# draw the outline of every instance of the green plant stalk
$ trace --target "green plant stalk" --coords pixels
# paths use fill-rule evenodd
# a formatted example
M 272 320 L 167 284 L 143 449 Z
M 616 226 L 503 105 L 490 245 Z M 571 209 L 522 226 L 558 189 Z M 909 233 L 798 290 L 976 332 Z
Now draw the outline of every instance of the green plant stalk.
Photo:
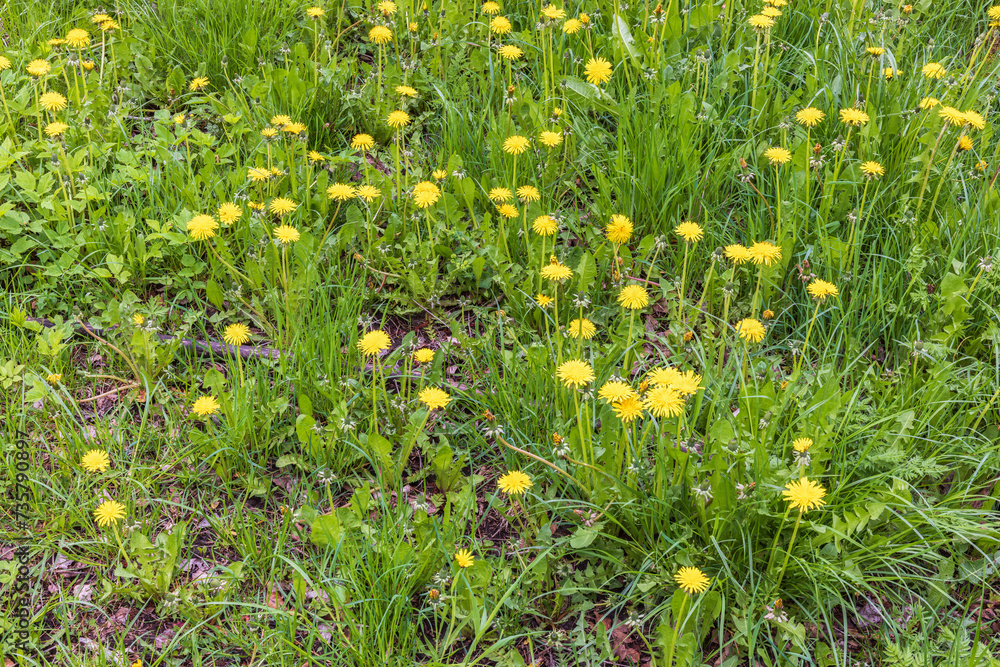
M 928 215 L 928 221 L 930 221 L 935 209 L 936 203 L 944 183 L 947 179 L 947 175 L 953 162 L 955 156 L 958 150 L 959 141 L 966 131 L 963 129 L 960 133 L 950 154 L 948 160 L 940 178 L 930 205 Z
M 871 108 L 870 97 L 870 88 L 875 66 L 875 62 L 874 58 L 872 58 L 867 79 L 866 87 L 865 100 L 865 105 L 866 109 Z
M 40 141 L 44 140 L 43 135 L 43 131 L 41 117 L 40 97 L 39 94 L 37 80 L 33 76 L 33 83 L 35 95 L 36 117 L 36 122 L 38 133 L 38 137 Z
M 814 324 L 816 320 L 821 303 L 819 299 L 817 299 L 813 315 L 807 328 L 807 332 L 801 353 L 793 371 L 793 375 L 799 370 L 807 350 L 811 332 Z
M 770 571 L 773 564 L 774 558 L 776 552 L 777 544 L 791 509 L 790 505 L 787 506 L 782 518 L 781 524 L 775 534 L 770 551 L 768 561 L 765 569 L 765 573 Z
M 678 314 L 678 322 L 683 323 L 683 304 L 685 295 L 686 273 L 688 264 L 689 250 L 689 243 L 685 241 L 685 247 L 682 265 L 682 275 L 679 295 Z
M 917 203 L 913 214 L 919 218 L 922 207 L 923 197 L 929 178 L 930 172 L 933 166 L 934 158 L 940 142 L 944 134 L 948 127 L 948 125 L 944 123 L 933 145 L 928 163 L 923 176 L 920 189 L 918 193 Z
M 667 667 L 673 667 L 674 663 L 674 655 L 679 634 L 680 627 L 683 620 L 684 614 L 691 599 L 691 594 L 685 594 L 684 599 L 673 629 L 671 641 L 668 647 L 666 660 L 664 664 Z
M 715 265 L 715 261 L 711 261 L 709 271 L 704 282 L 704 287 L 697 303 L 695 306 L 694 311 L 695 317 L 697 317 L 697 312 L 701 310 L 702 305 L 705 301 L 706 295 L 710 295 L 711 289 L 711 281 L 713 277 Z M 709 310 L 711 310 L 711 302 L 709 302 Z
M 2 101 L 8 125 L 10 127 L 11 135 L 16 138 L 16 134 L 15 127 L 12 121 L 10 114 L 2 80 L 0 80 L 0 101 Z
M 856 233 L 863 219 L 864 213 L 864 207 L 868 188 L 872 179 L 867 177 L 863 190 L 863 194 L 860 203 L 857 219 L 853 222 L 848 242 L 848 246 L 850 255 L 846 271 L 849 272 L 853 269 L 854 262 L 857 254 L 854 248 Z
M 844 146 L 837 158 L 832 176 L 829 182 L 830 186 L 830 192 L 828 193 L 824 182 L 824 191 L 822 195 L 823 202 L 821 208 L 821 214 L 816 224 L 825 224 L 827 217 L 836 189 L 836 183 L 842 164 L 843 159 L 849 146 L 850 140 L 854 125 L 850 125 L 845 139 Z
M 313 49 L 314 71 L 314 87 L 318 87 L 319 58 L 318 43 L 318 19 L 313 20 L 314 45 Z
M 721 374 L 723 368 L 726 346 L 720 344 L 719 349 L 716 374 Z M 724 312 L 722 320 L 722 326 L 724 327 L 728 325 L 728 315 L 730 304 L 730 297 L 727 293 L 724 297 Z
M 805 172 L 804 186 L 805 192 L 804 200 L 805 208 L 804 214 L 806 230 L 808 234 L 811 204 L 810 193 L 810 183 L 812 176 L 810 164 L 810 154 L 812 150 L 811 141 L 811 128 L 806 125 L 806 145 L 804 170 Z M 817 239 L 819 236 L 819 230 L 816 231 Z
M 378 434 L 377 415 L 377 389 L 378 385 L 377 380 L 378 376 L 381 372 L 381 362 L 380 355 L 376 353 L 373 359 L 372 395 L 372 413 L 370 431 Z M 362 360 L 362 371 L 364 367 L 364 363 Z
M 629 325 L 628 335 L 626 340 L 625 357 L 623 368 L 627 374 L 630 367 L 630 361 L 632 345 L 632 334 L 635 315 L 635 310 L 630 308 Z
M 776 162 L 775 167 L 776 216 L 776 238 L 780 244 L 781 236 L 781 203 L 782 205 L 780 189 L 780 171 L 779 166 Z
M 764 265 L 762 262 L 759 266 L 757 279 L 754 293 L 752 299 L 752 312 L 751 317 L 756 318 L 758 309 L 758 296 L 760 295 L 762 280 L 762 276 Z
M 793 546 L 797 536 L 797 532 L 800 525 L 803 513 L 800 508 L 793 530 L 793 531 L 787 551 L 776 581 L 775 588 L 780 590 L 780 585 L 787 567 Z

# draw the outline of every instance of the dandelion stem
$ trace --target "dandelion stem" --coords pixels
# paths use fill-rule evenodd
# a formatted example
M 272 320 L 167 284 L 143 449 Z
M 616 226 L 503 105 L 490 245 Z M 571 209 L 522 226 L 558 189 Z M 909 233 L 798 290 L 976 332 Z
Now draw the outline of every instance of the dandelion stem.
M 687 607 L 690 602 L 691 598 L 690 594 L 685 594 L 680 610 L 676 619 L 670 643 L 667 652 L 667 658 L 664 664 L 667 667 L 673 667 L 673 662 L 676 645 L 679 635 L 680 627 L 684 617 Z
M 800 510 L 796 519 L 789 545 L 782 565 L 776 581 L 775 587 L 779 588 L 788 564 L 792 548 L 793 547 L 802 518 L 803 512 Z

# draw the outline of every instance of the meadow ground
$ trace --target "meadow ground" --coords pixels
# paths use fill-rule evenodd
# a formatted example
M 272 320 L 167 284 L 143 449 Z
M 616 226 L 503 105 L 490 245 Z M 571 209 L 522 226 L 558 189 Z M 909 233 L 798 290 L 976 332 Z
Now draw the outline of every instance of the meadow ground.
M 0 452 L 0 663 L 8 665 L 181 666 L 414 665 L 992 666 L 1000 664 L 999 521 L 1000 272 L 991 267 L 998 243 L 1000 8 L 972 2 L 896 4 L 879 0 L 484 1 L 330 0 L 312 5 L 282 0 L 21 0 L 0 7 Z

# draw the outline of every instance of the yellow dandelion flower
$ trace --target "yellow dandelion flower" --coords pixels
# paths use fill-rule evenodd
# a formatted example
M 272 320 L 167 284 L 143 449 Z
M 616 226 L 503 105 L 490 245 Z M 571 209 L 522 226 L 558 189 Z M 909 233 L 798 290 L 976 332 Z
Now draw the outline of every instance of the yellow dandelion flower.
M 536 295 L 535 300 L 538 306 L 544 309 L 553 303 L 553 299 L 543 294 L 540 293 Z
M 363 185 L 358 187 L 356 192 L 358 197 L 364 200 L 365 202 L 370 203 L 380 196 L 381 196 L 381 192 L 379 188 L 369 185 Z
M 562 9 L 550 4 L 541 9 L 541 15 L 547 19 L 555 21 L 561 20 L 566 17 L 566 12 Z
M 618 303 L 624 308 L 630 310 L 637 310 L 646 307 L 649 303 L 649 296 L 647 290 L 640 285 L 631 284 L 623 287 L 620 291 L 617 298 Z
M 919 108 L 923 110 L 927 110 L 940 105 L 940 101 L 936 98 L 932 97 L 923 97 L 919 103 Z
M 525 185 L 517 188 L 517 196 L 520 201 L 525 202 L 538 202 L 540 199 L 540 193 L 538 189 L 531 185 Z
M 568 360 L 558 366 L 556 375 L 566 387 L 574 388 L 583 386 L 593 381 L 595 376 L 592 368 L 590 364 L 581 360 Z
M 801 453 L 805 452 L 814 444 L 812 438 L 803 437 L 793 440 L 792 445 L 794 451 Z
M 674 231 L 687 242 L 697 242 L 703 237 L 704 233 L 702 227 L 691 221 L 686 221 L 678 225 Z
M 696 593 L 701 593 L 707 590 L 710 584 L 709 578 L 699 569 L 695 567 L 681 567 L 674 576 L 674 581 L 683 591 L 689 595 Z
M 209 85 L 209 79 L 206 77 L 195 77 L 189 84 L 189 90 L 193 92 L 201 90 L 205 88 Z
M 598 391 L 598 397 L 610 404 L 620 403 L 628 398 L 638 395 L 628 383 L 618 380 L 611 380 L 604 383 Z
M 615 414 L 622 422 L 629 424 L 642 416 L 644 408 L 641 400 L 638 395 L 634 395 L 612 405 Z
M 819 508 L 826 504 L 824 499 L 826 492 L 822 485 L 803 476 L 801 479 L 790 482 L 783 491 L 783 496 L 790 504 L 791 508 L 800 510 L 803 514 L 812 509 Z
M 46 75 L 51 69 L 51 65 L 47 60 L 37 59 L 32 61 L 26 66 L 26 70 L 31 76 L 38 77 Z
M 983 116 L 977 112 L 968 109 L 964 114 L 966 124 L 978 130 L 981 130 L 985 128 L 985 120 Z
M 503 144 L 503 149 L 506 153 L 514 155 L 519 155 L 526 151 L 530 145 L 530 141 L 526 137 L 519 135 L 512 135 L 505 140 Z
M 52 373 L 47 376 L 46 380 L 51 384 L 56 384 L 60 382 L 62 378 L 62 374 Z
M 586 64 L 584 69 L 586 80 L 590 83 L 596 85 L 602 85 L 610 80 L 613 71 L 611 63 L 605 59 L 601 58 L 590 58 Z
M 513 201 L 513 193 L 508 188 L 502 187 L 493 187 L 488 193 L 488 199 L 496 203 Z
M 764 338 L 766 333 L 766 329 L 760 321 L 752 318 L 746 318 L 739 321 L 736 326 L 736 330 L 740 338 L 748 342 L 757 343 L 761 342 Z
M 610 220 L 605 228 L 605 233 L 608 239 L 613 243 L 620 245 L 627 243 L 630 239 L 634 230 L 634 226 L 630 219 L 626 216 L 618 214 L 611 215 Z
M 684 405 L 683 396 L 672 387 L 666 386 L 657 386 L 649 390 L 644 401 L 644 406 L 654 417 L 661 418 L 677 417 L 683 413 Z
M 654 386 L 673 387 L 682 380 L 683 375 L 678 369 L 668 366 L 667 367 L 657 368 L 650 372 L 647 379 L 648 383 Z
M 419 208 L 428 208 L 437 202 L 441 196 L 440 190 L 436 184 L 430 181 L 423 181 L 414 186 L 413 195 L 414 201 Z
M 869 177 L 879 177 L 885 174 L 885 170 L 880 163 L 873 161 L 864 161 L 861 166 L 861 170 L 863 174 Z
M 678 373 L 678 376 L 672 384 L 671 387 L 683 396 L 695 395 L 701 389 L 702 376 L 690 370 L 683 373 Z
M 569 267 L 559 262 L 555 256 L 551 256 L 549 264 L 543 267 L 540 271 L 542 278 L 555 282 L 562 282 L 570 278 L 573 273 Z
M 420 391 L 419 396 L 419 400 L 431 410 L 439 409 L 443 409 L 450 403 L 451 399 L 450 395 L 441 389 L 436 387 L 428 387 Z
M 482 5 L 481 10 L 484 14 L 490 15 L 494 15 L 498 13 L 501 9 L 498 3 L 491 0 L 489 0 Z
M 386 120 L 387 124 L 394 129 L 399 129 L 409 124 L 411 120 L 410 115 L 401 110 L 395 110 L 389 114 Z
M 246 344 L 250 340 L 251 332 L 248 326 L 242 323 L 234 323 L 227 326 L 223 334 L 223 339 L 228 345 L 239 346 Z
M 510 61 L 515 61 L 519 59 L 523 56 L 523 50 L 513 45 L 503 45 L 498 50 L 498 52 L 503 59 Z
M 327 197 L 332 200 L 342 202 L 357 196 L 358 192 L 352 185 L 344 183 L 333 183 L 326 190 Z
M 591 321 L 585 318 L 578 318 L 573 320 L 568 324 L 567 328 L 570 335 L 575 338 L 587 340 L 593 338 L 596 333 L 596 327 Z
M 300 232 L 294 227 L 286 224 L 282 224 L 274 229 L 273 233 L 276 240 L 282 245 L 289 245 L 292 243 L 297 242 L 300 238 Z
M 549 148 L 553 148 L 556 147 L 562 143 L 563 137 L 562 132 L 548 131 L 542 131 L 539 136 L 539 142 L 543 145 Z
M 582 28 L 584 24 L 579 20 L 575 18 L 570 18 L 564 22 L 562 28 L 563 32 L 567 34 L 572 35 L 576 34 Z
M 779 165 L 788 163 L 792 157 L 791 153 L 787 149 L 780 147 L 773 147 L 764 151 L 764 157 L 773 165 Z
M 297 210 L 298 205 L 288 198 L 280 197 L 272 200 L 269 205 L 269 211 L 275 215 L 282 216 Z
M 533 486 L 531 479 L 527 474 L 517 471 L 511 471 L 500 477 L 497 481 L 498 488 L 507 495 L 522 495 Z
M 393 34 L 391 30 L 385 26 L 377 25 L 369 29 L 368 40 L 378 45 L 383 45 L 392 40 Z
M 255 183 L 263 182 L 271 177 L 271 173 L 268 169 L 254 168 L 248 168 L 247 175 L 248 179 Z
M 767 30 L 774 26 L 775 23 L 774 18 L 760 14 L 749 17 L 748 24 L 754 29 L 760 31 Z
M 72 48 L 80 49 L 88 46 L 91 40 L 89 32 L 80 28 L 76 28 L 69 31 L 66 35 L 66 44 Z
M 243 211 L 241 207 L 231 202 L 225 202 L 219 206 L 217 213 L 219 220 L 225 225 L 229 226 L 236 222 L 241 218 Z
M 69 127 L 67 124 L 57 121 L 46 125 L 44 129 L 45 134 L 50 137 L 62 136 Z
M 210 395 L 204 395 L 196 399 L 192 407 L 192 412 L 198 416 L 202 417 L 206 417 L 216 413 L 222 408 L 215 397 Z
M 66 97 L 59 93 L 50 91 L 41 95 L 39 99 L 39 106 L 40 106 L 47 111 L 52 112 L 60 111 L 66 108 L 68 103 Z
M 550 236 L 556 233 L 558 229 L 558 225 L 555 219 L 549 215 L 540 215 L 533 221 L 532 226 L 534 232 L 542 236 Z
M 389 348 L 391 344 L 391 340 L 387 333 L 380 330 L 373 330 L 361 337 L 357 343 L 357 348 L 366 356 L 374 356 Z
M 306 9 L 306 15 L 310 18 L 314 19 L 318 19 L 322 17 L 326 14 L 325 10 L 320 7 L 313 6 Z
M 869 115 L 860 109 L 852 108 L 840 109 L 839 115 L 842 122 L 859 127 L 869 121 Z
M 97 506 L 94 512 L 94 517 L 96 522 L 99 527 L 106 527 L 115 524 L 126 517 L 125 506 L 117 501 L 107 500 Z
M 497 35 L 507 35 L 512 29 L 512 24 L 508 19 L 502 16 L 496 16 L 489 22 L 489 27 L 492 32 Z
M 819 279 L 815 279 L 807 287 L 807 291 L 813 298 L 824 302 L 828 297 L 835 297 L 839 295 L 838 288 L 832 283 Z
M 498 213 L 505 218 L 511 219 L 517 217 L 519 214 L 517 208 L 510 204 L 503 204 L 496 208 Z
M 474 558 L 468 550 L 462 549 L 455 553 L 454 558 L 457 564 L 461 568 L 468 568 L 474 566 Z
M 374 147 L 374 140 L 372 136 L 364 133 L 359 133 L 354 136 L 351 142 L 351 147 L 357 150 L 368 150 Z M 408 123 L 409 118 L 407 115 L 406 119 Z
M 219 225 L 212 216 L 204 214 L 200 214 L 193 217 L 187 224 L 187 230 L 189 235 L 196 240 L 205 240 L 214 237 Z
M 924 66 L 921 71 L 923 75 L 931 79 L 939 79 L 946 75 L 947 71 L 943 66 L 938 63 L 932 62 Z
M 395 89 L 396 93 L 405 97 L 416 98 L 418 95 L 418 91 L 410 86 L 402 85 L 398 85 Z
M 742 245 L 738 244 L 732 244 L 725 247 L 724 252 L 726 257 L 735 264 L 742 264 L 752 260 L 753 257 L 749 249 Z
M 378 3 L 377 7 L 378 11 L 382 13 L 382 15 L 388 17 L 394 15 L 397 11 L 397 5 L 390 0 L 384 0 Z
M 771 266 L 776 261 L 780 260 L 782 255 L 781 248 L 767 241 L 754 243 L 748 250 L 751 258 L 754 264 L 759 265 L 763 264 L 767 266 Z
M 435 352 L 428 348 L 422 348 L 415 351 L 412 356 L 417 363 L 425 364 L 434 360 Z
M 110 460 L 108 451 L 94 449 L 86 451 L 81 460 L 81 465 L 87 472 L 103 472 L 110 466 Z
M 966 120 L 965 115 L 956 108 L 949 106 L 942 106 L 938 111 L 938 115 L 948 123 L 956 127 L 964 125 Z

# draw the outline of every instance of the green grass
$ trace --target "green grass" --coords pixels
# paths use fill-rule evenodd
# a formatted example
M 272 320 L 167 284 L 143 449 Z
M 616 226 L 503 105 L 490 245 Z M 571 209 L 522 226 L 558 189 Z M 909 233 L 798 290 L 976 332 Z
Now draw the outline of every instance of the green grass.
M 0 128 L 0 399 L 3 503 L 0 507 L 0 654 L 8 665 L 583 665 L 995 665 L 1000 658 L 992 618 L 1000 526 L 995 517 L 998 469 L 997 238 L 996 37 L 982 2 L 950 6 L 791 2 L 766 34 L 748 27 L 755 3 L 559 5 L 568 18 L 590 16 L 575 35 L 538 21 L 541 7 L 524 1 L 500 6 L 514 29 L 498 37 L 476 3 L 400 4 L 389 18 L 376 6 L 331 2 L 317 20 L 295 3 L 124 0 L 111 6 L 33 0 L 5 15 Z M 197 353 L 181 339 L 219 343 L 233 323 L 250 327 L 252 354 Z M 648 403 L 632 425 L 598 392 L 617 378 Z M 802 476 L 822 485 L 824 505 L 799 514 L 782 492 Z M 649 374 L 668 366 L 700 376 L 690 396 L 653 388 Z M 781 250 L 774 262 L 737 264 L 725 247 L 767 241 Z M 538 189 L 504 220 L 491 189 Z M 595 376 L 573 390 L 560 381 L 560 365 L 583 360 Z M 690 596 L 674 580 L 680 567 L 697 567 L 710 582 Z M 645 288 L 650 302 L 633 313 L 618 304 L 619 290 L 628 284 Z M 623 245 L 609 241 L 605 228 L 612 215 L 627 215 L 635 229 Z M 526 495 L 508 496 L 497 480 L 518 469 L 532 479 Z M 612 77 L 598 86 L 585 82 L 590 57 L 610 60 Z M 47 43 L 76 27 L 90 30 L 91 43 L 79 49 Z M 372 199 L 328 197 L 333 184 L 378 187 Z M 357 342 L 374 329 L 390 336 L 388 349 L 365 356 Z M 123 518 L 99 527 L 93 511 L 106 500 L 123 504 Z M 28 616 L 26 644 L 16 648 L 7 632 L 21 609 Z M 573 272 L 563 283 L 540 277 L 551 255 Z M 449 393 L 448 406 L 434 410 L 419 397 L 429 386 Z M 817 302 L 806 289 L 818 279 L 835 285 L 839 295 Z M 433 181 L 440 197 L 421 210 L 412 189 Z M 373 24 L 389 25 L 395 38 L 382 49 L 367 38 Z M 108 453 L 108 469 L 87 471 L 81 462 L 91 449 Z M 674 230 L 684 220 L 699 224 L 704 237 L 687 244 Z M 594 323 L 595 337 L 579 341 L 568 328 L 579 317 Z M 41 89 L 65 96 L 67 108 L 39 109 Z M 767 327 L 759 343 L 740 338 L 746 318 Z M 512 134 L 533 141 L 516 159 L 502 148 Z M 809 105 L 827 116 L 811 129 L 794 118 Z M 855 106 L 869 119 L 850 130 L 838 113 Z M 385 122 L 392 110 L 406 110 L 411 122 L 398 133 Z M 215 216 L 214 236 L 197 239 L 198 215 Z M 532 231 L 541 215 L 556 216 L 554 237 Z M 679 413 L 652 414 L 657 394 L 677 403 Z M 240 219 L 219 226 L 218 207 L 236 203 Z M 120 27 L 104 34 L 91 19 L 101 9 Z M 280 113 L 306 128 L 294 134 L 270 123 Z M 940 108 L 979 113 L 949 126 Z M 53 68 L 34 78 L 24 68 L 41 57 Z M 766 149 L 788 149 L 788 163 L 769 164 Z M 499 45 L 516 45 L 525 55 L 507 64 Z M 368 152 L 350 146 L 359 132 L 375 138 Z M 219 407 L 197 415 L 194 402 L 209 396 Z M 294 227 L 297 240 L 277 243 L 280 225 Z M 268 207 L 281 197 L 297 205 L 282 215 Z M 69 126 L 56 138 L 42 132 L 54 120 Z M 921 72 L 931 62 L 948 71 L 936 80 Z M 878 161 L 885 173 L 866 179 L 866 161 Z M 559 146 L 544 146 L 542 131 L 560 132 Z M 812 439 L 806 457 L 792 451 L 799 438 Z M 275 170 L 260 184 L 249 169 Z

